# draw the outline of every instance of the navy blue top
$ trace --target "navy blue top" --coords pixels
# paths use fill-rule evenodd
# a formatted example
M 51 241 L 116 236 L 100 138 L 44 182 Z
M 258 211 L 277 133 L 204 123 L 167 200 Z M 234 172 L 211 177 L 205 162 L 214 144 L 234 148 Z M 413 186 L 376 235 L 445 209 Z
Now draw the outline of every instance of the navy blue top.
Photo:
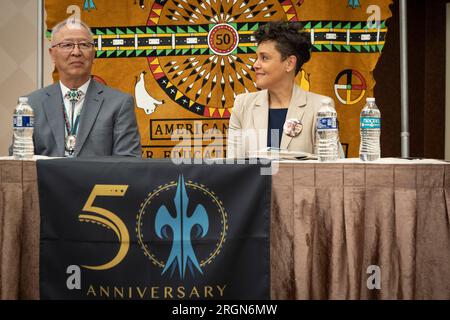
M 282 135 L 283 133 L 283 127 L 286 120 L 286 116 L 287 114 L 288 108 L 285 108 L 281 109 L 269 109 L 268 126 L 268 136 L 267 147 L 271 147 L 280 148 Z M 279 138 L 278 145 L 271 145 L 271 134 L 272 130 L 278 130 L 279 134 Z

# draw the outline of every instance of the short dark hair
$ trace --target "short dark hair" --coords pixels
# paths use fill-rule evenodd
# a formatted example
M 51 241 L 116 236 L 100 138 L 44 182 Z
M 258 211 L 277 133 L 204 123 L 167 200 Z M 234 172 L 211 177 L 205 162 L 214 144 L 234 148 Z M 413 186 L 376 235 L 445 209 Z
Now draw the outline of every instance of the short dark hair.
M 262 42 L 267 41 L 275 41 L 275 46 L 280 53 L 283 60 L 294 54 L 297 58 L 296 69 L 296 74 L 300 71 L 301 67 L 310 59 L 311 43 L 309 34 L 304 31 L 303 25 L 299 22 L 272 21 L 258 27 L 260 28 L 254 32 L 254 36 L 258 45 Z

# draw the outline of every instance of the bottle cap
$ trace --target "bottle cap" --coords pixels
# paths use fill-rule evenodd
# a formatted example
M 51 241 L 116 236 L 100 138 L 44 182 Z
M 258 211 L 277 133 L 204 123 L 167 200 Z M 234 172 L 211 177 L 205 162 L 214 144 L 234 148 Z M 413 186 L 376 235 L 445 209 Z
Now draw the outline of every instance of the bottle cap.
M 365 99 L 367 100 L 365 101 L 370 102 L 375 102 L 375 98 L 373 97 L 369 97 Z
M 28 97 L 19 97 L 19 103 L 28 103 Z

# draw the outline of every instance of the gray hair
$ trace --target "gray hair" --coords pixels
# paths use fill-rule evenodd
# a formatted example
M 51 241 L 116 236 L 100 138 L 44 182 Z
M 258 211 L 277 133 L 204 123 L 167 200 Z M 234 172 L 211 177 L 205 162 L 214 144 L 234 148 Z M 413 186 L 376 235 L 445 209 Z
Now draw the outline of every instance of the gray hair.
M 65 26 L 69 28 L 83 28 L 87 30 L 89 35 L 89 36 L 93 38 L 93 34 L 89 26 L 84 22 L 74 17 L 70 17 L 60 22 L 53 27 L 51 34 L 51 38 L 52 42 L 56 34 Z

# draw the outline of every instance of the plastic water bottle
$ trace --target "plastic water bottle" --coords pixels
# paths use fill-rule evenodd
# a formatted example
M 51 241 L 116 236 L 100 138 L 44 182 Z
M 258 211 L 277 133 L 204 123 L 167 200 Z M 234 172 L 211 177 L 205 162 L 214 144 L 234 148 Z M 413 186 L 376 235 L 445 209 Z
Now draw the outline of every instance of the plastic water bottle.
M 33 110 L 28 103 L 28 97 L 20 97 L 19 102 L 17 106 L 14 111 L 13 124 L 13 133 L 14 137 L 13 144 L 13 157 L 20 160 L 27 159 L 31 159 L 34 154 L 33 134 L 34 124 L 34 115 Z
M 366 104 L 361 112 L 360 119 L 360 136 L 361 140 L 360 145 L 360 159 L 364 161 L 371 161 L 376 160 L 380 158 L 380 143 L 381 121 L 381 114 L 375 102 L 375 98 L 366 98 Z
M 323 99 L 321 102 L 321 107 L 317 113 L 317 124 L 316 126 L 318 138 L 317 147 L 317 153 L 319 161 L 336 161 L 338 158 L 338 151 L 339 135 L 337 121 L 337 113 L 333 106 L 330 99 Z

